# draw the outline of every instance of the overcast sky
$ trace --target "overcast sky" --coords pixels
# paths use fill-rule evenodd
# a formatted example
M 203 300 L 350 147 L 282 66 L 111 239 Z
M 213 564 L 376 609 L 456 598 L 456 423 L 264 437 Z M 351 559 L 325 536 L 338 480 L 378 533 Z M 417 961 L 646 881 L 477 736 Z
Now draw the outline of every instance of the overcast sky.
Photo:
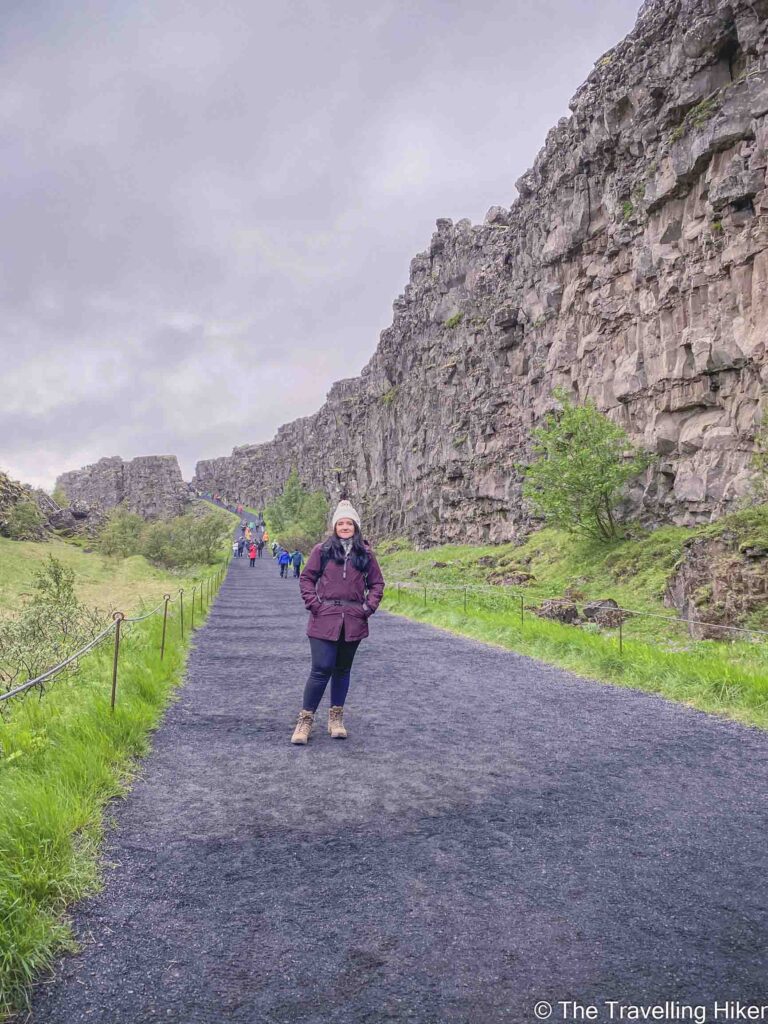
M 427 247 L 437 217 L 482 219 L 489 206 L 512 204 L 515 180 L 529 165 L 596 59 L 632 29 L 640 0 L 279 0 L 169 0 L 63 3 L 59 0 L 5 0 L 0 7 L 0 140 L 4 183 L 0 194 L 3 258 L 0 279 L 0 467 L 26 482 L 51 487 L 57 474 L 109 455 L 177 454 L 188 480 L 198 459 L 228 454 L 234 445 L 270 440 L 279 425 L 319 409 L 333 380 L 357 375 L 376 349 L 379 332 L 392 322 L 391 303 L 407 282 L 410 258 Z

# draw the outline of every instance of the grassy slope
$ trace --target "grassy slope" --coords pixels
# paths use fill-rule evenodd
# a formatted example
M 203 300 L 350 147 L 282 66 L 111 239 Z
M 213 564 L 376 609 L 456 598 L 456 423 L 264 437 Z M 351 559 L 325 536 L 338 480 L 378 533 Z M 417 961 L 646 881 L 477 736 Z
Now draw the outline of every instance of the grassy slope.
M 683 552 L 683 543 L 693 536 L 731 532 L 742 545 L 768 542 L 768 507 L 741 512 L 698 530 L 667 526 L 606 547 L 549 529 L 529 537 L 525 544 L 476 547 L 449 545 L 418 551 L 407 549 L 389 552 L 385 541 L 379 558 L 390 587 L 385 599 L 389 610 L 425 620 L 452 631 L 523 652 L 590 677 L 651 690 L 704 709 L 768 728 L 768 645 L 753 641 L 725 644 L 691 641 L 684 624 L 674 621 L 674 611 L 662 604 L 666 581 Z M 561 597 L 570 588 L 577 600 L 613 597 L 621 606 L 673 620 L 633 618 L 624 625 L 624 654 L 619 656 L 615 631 L 594 632 L 540 619 L 527 611 L 520 629 L 520 595 L 527 610 L 537 606 L 544 598 Z M 535 580 L 525 588 L 497 587 L 485 592 L 469 590 L 466 615 L 463 591 L 430 590 L 430 584 L 447 583 L 459 587 L 487 584 L 488 574 L 501 571 L 509 573 L 517 569 L 533 573 Z M 397 595 L 391 582 L 398 580 L 427 584 L 427 604 L 425 609 L 422 590 Z M 756 628 L 768 628 L 768 605 L 751 615 L 749 624 Z M 493 567 L 478 565 L 478 558 L 493 557 Z M 444 568 L 431 567 L 437 561 L 452 563 Z
M 140 555 L 123 560 L 106 558 L 96 553 L 89 553 L 74 544 L 57 539 L 45 543 L 19 542 L 0 537 L 0 615 L 14 613 L 18 610 L 18 600 L 20 596 L 31 591 L 34 571 L 45 561 L 50 553 L 76 573 L 78 595 L 84 604 L 105 609 L 118 608 L 130 614 L 144 604 L 157 604 L 165 590 L 174 593 L 181 587 L 191 587 L 199 573 L 187 572 L 182 575 L 154 567 Z

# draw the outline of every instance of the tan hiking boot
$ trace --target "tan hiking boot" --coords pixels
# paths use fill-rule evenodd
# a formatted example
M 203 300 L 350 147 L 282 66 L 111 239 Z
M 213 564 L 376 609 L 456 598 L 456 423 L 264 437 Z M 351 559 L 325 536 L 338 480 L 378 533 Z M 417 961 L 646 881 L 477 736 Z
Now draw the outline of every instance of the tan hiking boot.
M 291 739 L 291 743 L 296 744 L 306 745 L 312 731 L 314 723 L 314 713 L 306 710 L 300 711 L 297 723 Z
M 343 706 L 332 706 L 329 710 L 328 730 L 332 738 L 347 738 L 347 732 L 343 723 Z

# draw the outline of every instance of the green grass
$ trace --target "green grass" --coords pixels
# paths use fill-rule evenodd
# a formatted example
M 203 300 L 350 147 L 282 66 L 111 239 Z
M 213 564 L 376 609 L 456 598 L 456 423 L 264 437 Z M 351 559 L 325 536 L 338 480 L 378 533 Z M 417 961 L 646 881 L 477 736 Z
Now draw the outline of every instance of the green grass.
M 177 573 L 152 566 L 142 555 L 123 559 L 108 558 L 97 553 L 86 551 L 81 543 L 75 543 L 56 538 L 44 543 L 14 541 L 0 536 L 0 616 L 15 613 L 19 608 L 19 598 L 31 592 L 34 571 L 40 567 L 51 554 L 76 572 L 78 597 L 86 605 L 105 609 L 117 608 L 129 614 L 161 595 L 165 590 L 175 594 L 181 586 L 190 590 L 205 568 Z
M 99 849 L 102 837 L 104 807 L 111 798 L 125 794 L 138 765 L 136 759 L 148 753 L 151 731 L 156 728 L 184 673 L 189 635 L 189 605 L 185 607 L 186 634 L 182 641 L 177 602 L 168 619 L 165 658 L 159 659 L 162 619 L 159 615 L 127 628 L 121 646 L 115 713 L 109 711 L 114 643 L 112 637 L 81 661 L 79 671 L 53 680 L 40 700 L 36 691 L 26 698 L 10 702 L 0 721 L 0 839 L 0 1018 L 24 1006 L 31 982 L 64 950 L 75 948 L 71 932 L 63 915 L 68 905 L 98 890 L 100 883 Z M 203 620 L 197 603 L 196 626 Z
M 377 550 L 389 588 L 385 598 L 388 611 L 399 610 L 393 581 L 405 581 L 428 589 L 426 610 L 423 589 L 400 591 L 399 613 L 427 620 L 448 630 L 513 649 L 586 676 L 657 692 L 692 705 L 764 727 L 768 727 L 768 646 L 755 638 L 732 643 L 693 640 L 673 609 L 664 605 L 665 589 L 690 537 L 729 535 L 737 538 L 739 547 L 768 544 L 768 508 L 762 506 L 735 513 L 707 526 L 695 529 L 667 526 L 651 531 L 635 530 L 633 538 L 606 545 L 548 528 L 532 535 L 523 543 L 488 546 L 446 545 L 416 552 L 405 541 L 384 541 Z M 623 655 L 618 654 L 618 630 L 600 630 L 595 626 L 566 626 L 537 617 L 533 611 L 544 599 L 570 596 L 579 606 L 589 600 L 612 598 L 621 606 L 650 616 L 629 618 L 622 627 Z M 491 585 L 492 578 L 525 571 L 535 578 L 525 586 Z M 768 630 L 768 601 L 764 610 L 750 614 L 747 625 Z M 480 565 L 478 560 L 491 558 L 493 565 Z M 521 598 L 525 623 L 520 631 Z M 433 562 L 448 562 L 447 567 L 434 567 Z

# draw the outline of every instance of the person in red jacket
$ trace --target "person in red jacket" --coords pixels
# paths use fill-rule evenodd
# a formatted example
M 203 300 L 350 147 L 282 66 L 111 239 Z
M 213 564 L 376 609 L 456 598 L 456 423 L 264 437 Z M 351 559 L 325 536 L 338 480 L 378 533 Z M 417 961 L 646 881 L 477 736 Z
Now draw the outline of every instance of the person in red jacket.
M 313 729 L 315 715 L 330 678 L 331 694 L 328 728 L 332 738 L 347 738 L 347 733 L 343 721 L 343 708 L 349 687 L 351 666 L 360 641 L 369 635 L 367 621 L 379 605 L 384 592 L 384 579 L 373 552 L 361 535 L 359 515 L 348 500 L 342 499 L 334 512 L 331 537 L 314 547 L 301 574 L 299 585 L 301 596 L 310 614 L 307 630 L 311 650 L 312 666 L 304 689 L 303 704 L 291 740 L 295 744 L 306 744 Z
M 254 568 L 257 554 L 255 542 L 251 541 L 248 550 L 250 562 L 250 566 Z

